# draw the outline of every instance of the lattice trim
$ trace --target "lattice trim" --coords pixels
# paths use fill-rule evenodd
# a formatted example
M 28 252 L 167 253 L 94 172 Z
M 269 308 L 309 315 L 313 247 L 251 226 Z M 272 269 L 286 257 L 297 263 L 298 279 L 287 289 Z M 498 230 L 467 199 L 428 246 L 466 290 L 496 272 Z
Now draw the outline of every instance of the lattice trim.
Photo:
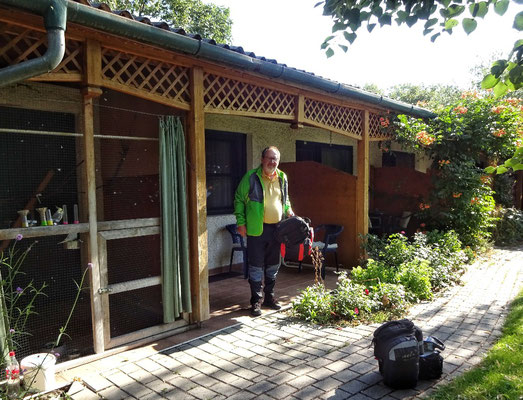
M 305 105 L 304 110 L 305 118 L 328 127 L 331 127 L 340 131 L 347 132 L 358 136 L 362 136 L 363 128 L 363 112 L 360 110 L 335 105 L 307 98 L 305 98 Z
M 295 97 L 289 94 L 279 91 L 211 74 L 205 74 L 204 79 L 204 99 L 205 109 L 210 109 L 274 115 L 293 116 L 295 107 Z
M 380 115 L 372 113 L 370 113 L 369 118 L 369 138 L 372 140 L 389 140 L 394 138 L 390 131 L 385 129 L 381 126 Z
M 131 87 L 149 94 L 157 95 L 164 98 L 187 104 L 191 102 L 189 87 L 190 83 L 189 72 L 188 68 L 176 65 L 140 57 L 134 55 L 102 48 L 102 78 L 106 80 Z
M 32 59 L 40 57 L 47 51 L 47 36 L 45 33 L 11 26 L 7 26 L 7 28 L 0 33 L 0 67 L 17 64 Z M 82 49 L 82 43 L 77 41 L 67 40 L 64 58 L 57 68 L 53 69 L 53 73 L 63 73 L 68 74 L 77 73 L 81 74 L 83 70 Z

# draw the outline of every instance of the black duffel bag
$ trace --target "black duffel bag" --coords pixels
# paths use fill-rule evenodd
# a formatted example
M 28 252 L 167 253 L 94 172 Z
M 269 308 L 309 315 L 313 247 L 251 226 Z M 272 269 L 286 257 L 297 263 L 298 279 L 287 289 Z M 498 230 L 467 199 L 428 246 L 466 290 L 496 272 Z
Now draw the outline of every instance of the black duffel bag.
M 276 225 L 275 236 L 276 240 L 288 247 L 298 245 L 304 242 L 307 238 L 311 237 L 312 228 L 310 226 L 310 219 L 297 216 L 292 216 L 281 221 Z

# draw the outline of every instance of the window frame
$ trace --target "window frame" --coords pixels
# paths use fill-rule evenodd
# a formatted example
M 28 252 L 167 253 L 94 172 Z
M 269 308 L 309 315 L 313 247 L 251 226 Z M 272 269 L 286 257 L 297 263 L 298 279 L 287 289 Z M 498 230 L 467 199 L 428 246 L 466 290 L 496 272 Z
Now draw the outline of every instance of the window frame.
M 340 168 L 331 167 L 340 171 L 348 173 L 352 175 L 354 174 L 354 147 L 351 145 L 345 145 L 333 144 L 303 140 L 296 140 L 295 147 L 296 145 L 296 161 L 314 161 L 329 166 L 322 162 L 322 149 L 326 148 L 329 149 L 349 151 L 349 157 L 348 170 L 338 169 Z M 308 160 L 299 159 L 299 146 L 310 146 L 308 150 L 313 150 L 313 160 L 307 159 Z
M 226 131 L 222 131 L 210 129 L 205 129 L 205 136 L 206 158 L 206 181 L 208 185 L 210 176 L 217 176 L 228 177 L 232 179 L 233 192 L 231 194 L 231 201 L 229 206 L 225 207 L 210 207 L 207 202 L 207 215 L 223 215 L 232 214 L 234 209 L 233 201 L 234 199 L 234 191 L 247 170 L 246 143 L 246 139 L 247 135 L 243 133 Z M 224 142 L 231 146 L 229 160 L 231 167 L 229 173 L 224 173 L 212 174 L 207 171 L 209 156 L 208 148 L 213 149 L 213 146 L 208 146 L 209 142 L 217 142 Z

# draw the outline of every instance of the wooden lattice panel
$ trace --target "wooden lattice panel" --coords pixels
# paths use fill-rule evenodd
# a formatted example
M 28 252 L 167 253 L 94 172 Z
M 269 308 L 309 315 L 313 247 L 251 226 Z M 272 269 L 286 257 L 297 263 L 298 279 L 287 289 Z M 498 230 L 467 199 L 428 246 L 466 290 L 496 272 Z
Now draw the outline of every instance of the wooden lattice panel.
M 295 97 L 289 94 L 283 92 L 244 82 L 211 74 L 205 74 L 204 81 L 204 102 L 206 110 L 221 110 L 229 112 L 236 112 L 248 114 L 261 114 L 291 117 L 294 115 L 295 103 Z
M 369 119 L 369 138 L 372 140 L 387 140 L 392 139 L 392 135 L 391 135 L 389 130 L 383 129 L 382 125 L 380 120 L 381 116 L 370 112 Z
M 17 64 L 25 61 L 43 56 L 47 50 L 47 37 L 46 33 L 11 26 L 7 26 L 0 34 L 0 67 Z M 64 58 L 57 68 L 53 69 L 53 74 L 59 73 L 68 74 L 81 74 L 83 62 L 82 59 L 82 46 L 81 42 L 71 40 L 67 40 Z
M 107 49 L 102 49 L 102 78 L 118 85 L 126 86 L 150 96 L 158 96 L 164 99 L 173 101 L 189 105 L 191 101 L 189 89 L 190 81 L 188 68 L 164 62 L 140 57 L 130 54 L 115 51 Z
M 362 136 L 363 126 L 363 112 L 360 110 L 350 108 L 331 104 L 320 101 L 305 98 L 305 105 L 304 110 L 305 118 L 316 123 L 324 126 L 327 128 L 332 128 L 338 131 L 350 133 L 358 136 Z

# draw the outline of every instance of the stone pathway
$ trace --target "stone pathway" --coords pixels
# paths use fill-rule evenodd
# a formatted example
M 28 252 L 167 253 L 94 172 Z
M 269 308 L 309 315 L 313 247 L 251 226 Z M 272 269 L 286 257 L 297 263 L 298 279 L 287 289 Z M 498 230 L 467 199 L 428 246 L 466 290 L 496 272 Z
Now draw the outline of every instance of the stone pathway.
M 423 330 L 424 336 L 433 335 L 445 342 L 443 378 L 436 381 L 420 381 L 415 390 L 394 391 L 383 384 L 370 345 L 373 332 L 380 324 L 341 328 L 312 326 L 289 318 L 284 311 L 253 319 L 246 317 L 241 323 L 135 361 L 82 378 L 86 387 L 72 396 L 75 400 L 100 399 L 253 399 L 381 399 L 385 400 L 420 398 L 432 390 L 435 385 L 445 383 L 478 363 L 500 334 L 509 303 L 523 287 L 523 246 L 511 249 L 496 249 L 489 261 L 479 262 L 470 267 L 463 277 L 464 284 L 453 288 L 432 302 L 419 304 L 410 309 L 409 317 Z

